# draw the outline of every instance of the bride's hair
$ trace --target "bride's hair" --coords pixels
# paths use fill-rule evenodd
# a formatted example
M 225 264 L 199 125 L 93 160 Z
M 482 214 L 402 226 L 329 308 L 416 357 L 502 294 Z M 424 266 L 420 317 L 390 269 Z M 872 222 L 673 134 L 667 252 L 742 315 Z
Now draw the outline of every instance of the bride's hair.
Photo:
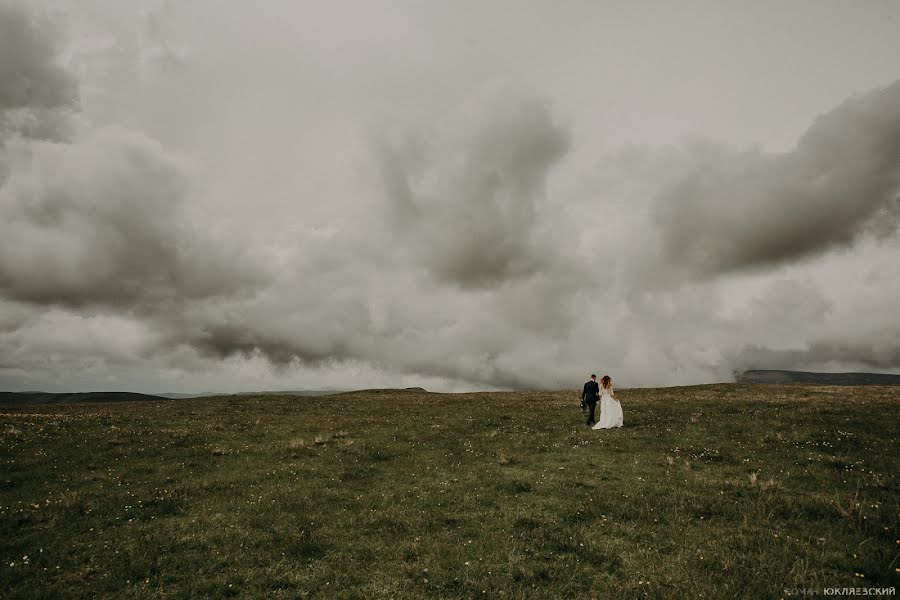
M 603 388 L 609 387 L 611 382 L 611 378 L 607 375 L 604 375 L 601 380 Z

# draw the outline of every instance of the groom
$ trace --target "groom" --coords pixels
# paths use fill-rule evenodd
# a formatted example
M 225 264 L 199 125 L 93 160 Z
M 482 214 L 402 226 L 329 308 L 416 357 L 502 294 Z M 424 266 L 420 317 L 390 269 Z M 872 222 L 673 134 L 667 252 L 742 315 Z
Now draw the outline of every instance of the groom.
M 599 386 L 596 380 L 596 374 L 592 374 L 590 380 L 584 384 L 582 396 L 582 404 L 587 406 L 589 411 L 586 423 L 589 426 L 596 424 L 595 417 L 595 410 L 600 394 Z

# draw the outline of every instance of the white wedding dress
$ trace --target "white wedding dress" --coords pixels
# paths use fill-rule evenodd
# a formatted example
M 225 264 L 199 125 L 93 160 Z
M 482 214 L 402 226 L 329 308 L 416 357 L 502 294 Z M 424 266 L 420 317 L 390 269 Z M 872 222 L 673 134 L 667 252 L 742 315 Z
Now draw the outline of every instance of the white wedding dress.
M 613 394 L 612 385 L 608 388 L 601 388 L 600 413 L 599 421 L 593 427 L 593 429 L 603 429 L 623 426 L 623 411 L 620 402 L 613 398 Z

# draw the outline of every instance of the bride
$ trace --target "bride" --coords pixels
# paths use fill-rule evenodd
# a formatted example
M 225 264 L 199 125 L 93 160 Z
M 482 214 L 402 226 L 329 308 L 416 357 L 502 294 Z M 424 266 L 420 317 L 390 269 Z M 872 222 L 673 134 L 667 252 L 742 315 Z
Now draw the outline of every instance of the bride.
M 594 425 L 593 429 L 600 429 L 618 427 L 623 427 L 623 412 L 620 402 L 616 399 L 612 384 L 612 379 L 606 374 L 601 380 L 601 399 L 600 406 L 601 412 L 599 421 Z

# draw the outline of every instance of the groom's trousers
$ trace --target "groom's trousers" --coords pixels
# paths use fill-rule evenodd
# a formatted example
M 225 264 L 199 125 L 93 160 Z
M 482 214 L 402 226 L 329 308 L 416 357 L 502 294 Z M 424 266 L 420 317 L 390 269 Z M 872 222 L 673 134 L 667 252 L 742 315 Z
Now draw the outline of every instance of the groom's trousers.
M 588 416 L 586 422 L 587 425 L 592 425 L 596 423 L 595 418 L 596 401 L 592 402 L 587 402 L 588 410 Z

